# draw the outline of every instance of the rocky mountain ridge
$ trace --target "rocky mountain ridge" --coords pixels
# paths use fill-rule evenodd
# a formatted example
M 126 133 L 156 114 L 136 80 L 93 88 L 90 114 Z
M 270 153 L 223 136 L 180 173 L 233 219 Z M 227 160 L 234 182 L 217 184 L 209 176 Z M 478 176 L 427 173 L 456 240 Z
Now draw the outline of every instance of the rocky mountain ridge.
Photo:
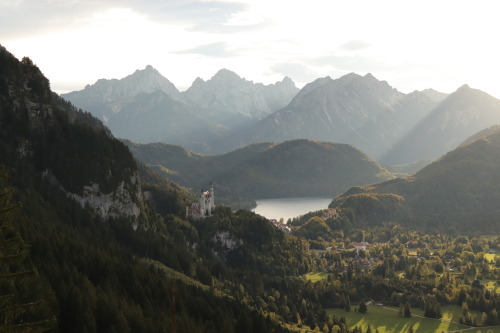
M 104 122 L 115 136 L 143 143 L 154 142 L 165 142 L 183 145 L 195 151 L 205 151 L 211 142 L 217 141 L 251 124 L 268 114 L 286 105 L 298 90 L 289 78 L 271 85 L 255 84 L 242 78 L 228 70 L 220 70 L 214 77 L 207 81 L 198 78 L 186 92 L 179 92 L 175 86 L 150 65 L 120 80 L 98 80 L 94 85 L 87 85 L 83 90 L 61 95 L 78 107 L 90 112 Z
M 290 78 L 286 77 L 281 81 L 274 84 L 266 85 L 259 83 L 255 84 L 240 77 L 235 73 L 226 69 L 222 69 L 215 74 L 210 80 L 206 81 L 198 77 L 189 89 L 182 93 L 185 98 L 193 105 L 208 109 L 220 111 L 229 111 L 242 114 L 250 118 L 260 119 L 287 105 L 296 93 L 298 89 Z
M 281 81 L 267 85 L 246 80 L 230 70 L 224 69 L 219 70 L 212 78 L 206 81 L 200 78 L 196 79 L 190 88 L 183 92 L 179 91 L 173 84 L 149 64 L 145 69 L 136 71 L 132 74 L 122 79 L 100 79 L 92 85 L 88 85 L 82 90 L 63 94 L 62 97 L 67 99 L 79 107 L 87 110 L 105 121 L 114 114 L 119 113 L 120 109 L 114 107 L 112 103 L 122 103 L 133 98 L 138 95 L 161 91 L 176 101 L 190 105 L 195 110 L 200 109 L 216 111 L 224 113 L 236 113 L 251 118 L 259 119 L 287 105 L 292 98 L 299 90 L 290 78 L 286 77 Z M 101 114 L 94 108 L 102 108 L 108 106 L 109 112 Z
M 141 143 L 160 142 L 183 145 L 190 150 L 207 154 L 221 154 L 258 142 L 277 142 L 305 138 L 313 140 L 351 144 L 384 165 L 399 167 L 406 165 L 419 165 L 433 160 L 453 149 L 466 138 L 485 128 L 500 123 L 500 102 L 487 94 L 465 86 L 449 95 L 430 89 L 405 94 L 370 74 L 363 76 L 353 73 L 334 79 L 327 77 L 318 79 L 298 90 L 289 78 L 268 86 L 243 79 L 233 72 L 226 69 L 220 70 L 210 80 L 196 79 L 187 91 L 181 92 L 149 65 L 145 70 L 139 71 L 122 80 L 101 80 L 80 92 L 63 95 L 79 106 L 87 106 L 89 110 L 103 119 L 116 136 Z M 137 86 L 132 91 L 143 91 L 133 97 L 122 98 L 118 93 L 116 101 L 104 100 L 102 91 L 91 97 L 105 82 L 109 85 Z M 151 92 L 152 87 L 160 87 L 161 84 L 143 83 L 148 76 L 152 81 L 160 80 L 165 88 Z
M 225 141 L 229 145 L 233 144 L 244 145 L 252 142 L 273 141 L 280 141 L 298 138 L 308 138 L 316 140 L 347 143 L 353 145 L 375 159 L 379 158 L 413 126 L 437 105 L 436 98 L 428 97 L 432 93 L 417 92 L 406 94 L 400 92 L 390 86 L 387 82 L 377 80 L 371 73 L 363 76 L 354 73 L 350 73 L 338 79 L 324 78 L 318 79 L 304 87 L 295 97 L 288 106 L 274 113 L 242 132 L 235 134 Z M 227 151 L 232 148 L 226 147 Z

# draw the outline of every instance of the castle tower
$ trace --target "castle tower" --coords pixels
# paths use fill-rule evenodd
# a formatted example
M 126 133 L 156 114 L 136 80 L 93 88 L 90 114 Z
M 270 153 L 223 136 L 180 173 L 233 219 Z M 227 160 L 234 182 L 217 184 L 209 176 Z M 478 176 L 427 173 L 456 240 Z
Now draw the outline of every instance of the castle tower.
M 211 182 L 210 185 L 210 199 L 209 208 L 210 206 L 209 214 L 211 214 L 213 209 L 215 208 L 215 204 L 214 187 L 213 182 Z
M 214 188 L 213 183 L 210 184 L 210 188 L 207 192 L 202 188 L 198 202 L 193 203 L 190 207 L 186 207 L 186 218 L 191 217 L 198 219 L 203 218 L 207 216 L 211 216 L 215 207 L 214 192 Z
M 207 211 L 206 210 L 205 192 L 202 188 L 199 200 L 199 206 L 202 213 L 202 215 L 204 215 L 203 212 Z

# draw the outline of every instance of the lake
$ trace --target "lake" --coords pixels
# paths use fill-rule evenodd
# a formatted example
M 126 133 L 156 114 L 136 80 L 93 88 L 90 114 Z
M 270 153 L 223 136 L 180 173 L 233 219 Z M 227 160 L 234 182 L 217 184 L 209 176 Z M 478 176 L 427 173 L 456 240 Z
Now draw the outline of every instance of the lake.
M 279 220 L 282 216 L 285 222 L 290 218 L 296 217 L 310 212 L 328 208 L 328 206 L 332 200 L 332 198 L 318 197 L 307 197 L 303 198 L 288 198 L 266 199 L 256 199 L 257 207 L 253 209 L 254 212 L 269 219 L 274 219 Z

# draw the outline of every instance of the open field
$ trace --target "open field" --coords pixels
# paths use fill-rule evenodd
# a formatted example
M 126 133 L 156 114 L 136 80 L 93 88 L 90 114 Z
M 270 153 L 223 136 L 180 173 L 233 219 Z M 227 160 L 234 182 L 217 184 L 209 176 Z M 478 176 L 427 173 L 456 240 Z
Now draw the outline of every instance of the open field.
M 491 291 L 495 291 L 496 293 L 500 293 L 500 287 L 495 280 L 481 280 L 481 283 L 485 285 L 486 289 L 487 289 Z
M 494 263 L 496 259 L 499 255 L 500 254 L 494 253 L 486 253 L 484 256 L 486 260 L 490 261 L 488 262 L 492 262 Z
M 327 277 L 328 275 L 328 273 L 324 272 L 311 272 L 307 274 L 306 273 L 305 277 L 308 281 L 309 280 L 314 283 L 315 282 L 323 279 Z
M 443 307 L 443 317 L 441 320 L 419 317 L 423 314 L 421 310 L 417 309 L 412 309 L 413 316 L 410 318 L 399 317 L 397 308 L 389 308 L 370 305 L 368 308 L 368 314 L 362 314 L 354 311 L 348 312 L 341 309 L 328 309 L 327 312 L 330 316 L 334 315 L 337 317 L 345 317 L 350 328 L 357 326 L 362 327 L 365 331 L 369 323 L 373 330 L 378 329 L 379 333 L 406 333 L 413 326 L 414 332 L 423 333 L 460 332 L 481 333 L 500 333 L 500 327 L 486 328 L 473 328 L 449 321 L 457 319 L 460 312 L 460 307 L 456 306 Z

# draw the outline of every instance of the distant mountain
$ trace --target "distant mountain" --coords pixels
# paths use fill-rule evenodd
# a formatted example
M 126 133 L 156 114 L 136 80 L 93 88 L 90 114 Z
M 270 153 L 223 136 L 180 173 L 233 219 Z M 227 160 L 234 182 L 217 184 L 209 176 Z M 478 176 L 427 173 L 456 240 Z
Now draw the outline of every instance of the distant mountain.
M 292 99 L 299 90 L 290 78 L 286 77 L 280 82 L 269 85 L 264 85 L 260 83 L 255 84 L 240 77 L 235 73 L 226 69 L 222 69 L 215 74 L 211 79 L 207 81 L 197 78 L 189 89 L 183 93 L 183 96 L 194 105 L 207 109 L 226 112 L 239 113 L 253 119 L 261 119 L 270 114 L 286 106 Z
M 411 177 L 399 178 L 368 186 L 352 188 L 348 191 L 334 199 L 330 206 L 338 209 L 341 214 L 349 212 L 349 219 L 351 223 L 368 223 L 388 221 L 398 221 L 402 223 L 411 223 L 415 225 L 445 229 L 450 232 L 454 230 L 474 232 L 497 232 L 500 227 L 500 180 L 498 169 L 500 162 L 500 129 L 448 153 L 438 160 L 424 168 Z M 390 195 L 395 200 L 382 202 L 379 197 Z
M 141 143 L 164 142 L 183 145 L 193 150 L 201 152 L 213 150 L 210 144 L 250 125 L 263 116 L 273 112 L 287 104 L 298 90 L 289 78 L 272 85 L 255 84 L 242 78 L 227 70 L 220 70 L 209 82 L 197 79 L 188 91 L 181 93 L 153 67 L 147 66 L 144 70 L 140 70 L 120 80 L 98 80 L 94 85 L 87 85 L 83 90 L 61 95 L 78 107 L 90 112 L 104 122 L 115 136 Z
M 70 101 L 78 107 L 90 112 L 100 119 L 105 123 L 111 119 L 113 115 L 121 111 L 115 103 L 129 100 L 140 94 L 146 94 L 160 91 L 175 100 L 181 100 L 180 93 L 175 86 L 155 69 L 149 65 L 144 70 L 137 70 L 132 74 L 120 80 L 116 79 L 101 79 L 92 85 L 87 85 L 82 91 L 76 91 L 60 95 L 64 98 Z
M 428 88 L 420 92 L 426 95 L 434 101 L 436 102 L 440 102 L 445 99 L 448 95 L 449 94 L 442 93 L 433 89 Z
M 500 125 L 495 125 L 481 131 L 477 133 L 476 133 L 468 138 L 459 145 L 459 147 L 465 146 L 479 139 L 482 139 L 500 130 Z
M 390 178 L 391 174 L 354 147 L 343 144 L 336 144 L 306 140 L 294 140 L 278 144 L 267 143 L 251 145 L 226 154 L 207 156 L 191 153 L 181 147 L 163 144 L 154 144 L 140 145 L 127 142 L 132 152 L 136 158 L 166 177 L 195 190 L 207 185 L 211 181 L 215 182 L 219 199 L 234 206 L 248 206 L 253 200 L 261 198 L 295 197 L 300 196 L 332 196 L 340 193 L 353 185 L 361 185 Z
M 227 149 L 244 145 L 254 142 L 274 141 L 279 142 L 292 139 L 303 138 L 326 141 L 347 143 L 353 145 L 374 158 L 379 158 L 385 153 L 419 121 L 427 115 L 438 103 L 442 97 L 440 93 L 430 90 L 423 92 L 416 92 L 406 95 L 391 87 L 387 82 L 377 80 L 371 73 L 363 76 L 352 73 L 335 80 L 328 77 L 317 80 L 305 86 L 286 107 L 270 115 L 246 130 L 235 134 L 219 144 Z
M 236 191 L 242 194 L 247 194 L 254 198 L 268 198 L 314 196 L 331 196 L 341 192 L 354 184 L 365 184 L 390 178 L 390 174 L 379 165 L 354 147 L 349 145 L 307 140 L 297 140 L 287 141 L 270 147 L 252 158 L 217 176 L 214 181 L 227 187 L 229 191 Z
M 414 166 L 422 165 L 439 157 L 476 132 L 500 122 L 499 101 L 485 93 L 465 86 L 450 95 L 430 89 L 404 94 L 370 74 L 363 76 L 352 73 L 334 80 L 329 77 L 318 79 L 308 84 L 299 91 L 288 77 L 269 86 L 249 81 L 226 69 L 221 70 L 208 80 L 196 79 L 187 91 L 182 92 L 150 66 L 120 80 L 100 80 L 83 90 L 62 95 L 78 107 L 91 112 L 107 125 L 115 136 L 141 143 L 161 142 L 181 145 L 192 151 L 208 154 L 221 154 L 259 142 L 279 142 L 303 138 L 320 141 L 346 143 L 354 146 L 384 165 L 394 166 L 399 170 L 415 170 Z
M 403 164 L 425 159 L 435 159 L 455 148 L 468 137 L 486 128 L 496 124 L 500 124 L 500 101 L 484 92 L 464 85 L 440 103 L 432 112 L 419 123 L 380 160 L 386 164 Z
M 115 136 L 121 138 L 127 138 L 136 142 L 167 142 L 175 144 L 182 144 L 196 150 L 203 150 L 206 143 L 221 138 L 230 133 L 234 124 L 238 124 L 242 121 L 232 114 L 227 114 L 223 120 L 225 124 L 219 122 L 220 118 L 209 117 L 195 111 L 189 106 L 172 98 L 161 91 L 156 91 L 151 93 L 142 93 L 130 99 L 115 102 L 105 107 L 107 109 L 120 110 L 109 118 L 106 124 Z

